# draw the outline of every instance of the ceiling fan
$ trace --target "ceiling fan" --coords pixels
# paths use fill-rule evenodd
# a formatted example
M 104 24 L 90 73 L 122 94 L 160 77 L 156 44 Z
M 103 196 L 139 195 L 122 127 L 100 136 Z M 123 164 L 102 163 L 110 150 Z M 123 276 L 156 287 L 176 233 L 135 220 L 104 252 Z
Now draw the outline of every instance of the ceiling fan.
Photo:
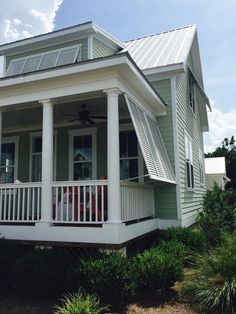
M 63 115 L 65 116 L 72 117 L 74 118 L 66 122 L 73 122 L 77 121 L 81 123 L 82 124 L 94 124 L 97 122 L 93 121 L 97 119 L 100 120 L 102 119 L 105 120 L 108 118 L 105 116 L 96 116 L 90 115 L 90 111 L 86 109 L 87 107 L 86 103 L 81 105 L 82 109 L 82 110 L 77 113 L 73 114 L 68 114 L 64 113 Z

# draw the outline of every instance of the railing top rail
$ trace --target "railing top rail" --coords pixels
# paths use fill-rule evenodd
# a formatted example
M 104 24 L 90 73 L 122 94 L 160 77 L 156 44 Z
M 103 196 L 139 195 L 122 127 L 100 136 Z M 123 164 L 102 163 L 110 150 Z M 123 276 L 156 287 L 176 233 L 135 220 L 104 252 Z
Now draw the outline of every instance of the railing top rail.
M 29 188 L 38 187 L 42 187 L 42 183 L 40 182 L 28 182 L 26 183 L 14 183 L 0 184 L 0 189 L 6 189 L 23 188 Z
M 69 186 L 67 187 L 76 186 L 101 186 L 101 185 L 105 186 L 109 183 L 108 182 L 107 180 L 86 180 L 82 181 L 55 181 L 51 183 L 52 187 L 64 187 Z

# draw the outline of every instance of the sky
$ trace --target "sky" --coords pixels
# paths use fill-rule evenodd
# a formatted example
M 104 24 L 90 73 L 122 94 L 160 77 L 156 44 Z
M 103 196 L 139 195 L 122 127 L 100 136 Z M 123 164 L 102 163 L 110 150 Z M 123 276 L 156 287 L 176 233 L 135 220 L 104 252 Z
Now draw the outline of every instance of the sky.
M 215 0 L 123 0 L 116 1 L 110 0 L 11 0 L 0 0 L 0 44 L 70 26 L 88 21 L 93 21 L 121 41 L 149 35 L 192 24 L 197 24 L 205 90 L 211 102 L 212 111 L 209 115 L 210 132 L 205 134 L 205 152 L 212 151 L 221 144 L 223 139 L 236 134 L 236 63 L 235 59 L 236 43 L 236 0 L 227 0 L 223 1 Z

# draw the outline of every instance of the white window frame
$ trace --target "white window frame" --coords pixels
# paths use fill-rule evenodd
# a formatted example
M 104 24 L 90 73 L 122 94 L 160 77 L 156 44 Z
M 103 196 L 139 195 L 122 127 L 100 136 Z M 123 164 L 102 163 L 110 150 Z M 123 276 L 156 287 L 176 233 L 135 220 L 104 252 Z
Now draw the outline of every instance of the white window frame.
M 138 175 L 139 177 L 138 182 L 144 182 L 144 161 L 141 149 L 137 138 L 138 154 Z M 125 124 L 120 124 L 119 127 L 119 133 L 123 131 L 134 131 L 136 135 L 136 133 L 135 130 L 132 124 L 133 123 L 127 123 Z M 119 157 L 120 161 L 122 159 L 134 159 L 134 157 L 121 158 Z
M 74 169 L 73 150 L 73 140 L 75 136 L 82 136 L 91 135 L 92 137 L 92 180 L 96 180 L 97 178 L 97 128 L 85 128 L 83 129 L 70 130 L 69 133 L 69 179 L 70 181 L 74 181 Z
M 200 148 L 199 151 L 199 177 L 200 185 L 203 187 L 205 184 L 205 177 L 204 173 L 205 175 L 204 166 L 204 154 Z
M 10 137 L 2 137 L 1 142 L 1 144 L 7 144 L 14 143 L 15 145 L 15 151 L 14 168 L 14 183 L 18 178 L 18 167 L 19 145 L 19 136 L 14 136 Z M 0 183 L 0 184 L 4 184 L 5 183 Z
M 187 190 L 190 191 L 194 191 L 195 185 L 194 171 L 193 152 L 193 140 L 191 136 L 185 130 L 184 135 L 184 140 L 185 146 L 184 144 L 185 150 L 185 162 L 186 180 Z M 188 164 L 189 169 L 189 173 L 190 187 L 188 184 L 188 174 L 186 166 Z M 191 170 L 191 165 L 193 170 L 192 172 Z M 192 177 L 192 173 L 193 171 L 193 175 Z
M 41 137 L 42 137 L 42 132 L 31 132 L 30 135 L 30 150 L 29 175 L 29 182 L 33 182 L 32 180 L 33 168 L 32 170 L 33 164 L 33 144 L 34 138 Z M 55 145 L 53 155 L 53 180 L 56 181 L 57 173 L 56 171 L 57 167 L 57 133 L 56 129 L 53 133 Z M 38 152 L 37 154 L 39 154 Z M 42 153 L 41 154 L 42 156 Z

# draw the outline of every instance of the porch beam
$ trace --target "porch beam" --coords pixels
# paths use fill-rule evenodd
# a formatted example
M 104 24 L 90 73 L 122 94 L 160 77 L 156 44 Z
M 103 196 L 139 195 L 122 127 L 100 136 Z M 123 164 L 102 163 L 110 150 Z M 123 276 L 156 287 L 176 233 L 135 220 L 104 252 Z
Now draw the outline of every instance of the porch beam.
M 108 181 L 108 223 L 121 223 L 121 211 L 120 188 L 120 163 L 119 140 L 119 99 L 120 89 L 112 89 L 104 90 L 107 96 L 107 159 Z
M 38 101 L 42 104 L 43 110 L 43 116 L 42 139 L 42 184 L 41 205 L 41 222 L 50 223 L 52 220 L 52 191 L 51 184 L 53 180 L 53 105 L 52 100 L 48 99 L 46 100 Z

